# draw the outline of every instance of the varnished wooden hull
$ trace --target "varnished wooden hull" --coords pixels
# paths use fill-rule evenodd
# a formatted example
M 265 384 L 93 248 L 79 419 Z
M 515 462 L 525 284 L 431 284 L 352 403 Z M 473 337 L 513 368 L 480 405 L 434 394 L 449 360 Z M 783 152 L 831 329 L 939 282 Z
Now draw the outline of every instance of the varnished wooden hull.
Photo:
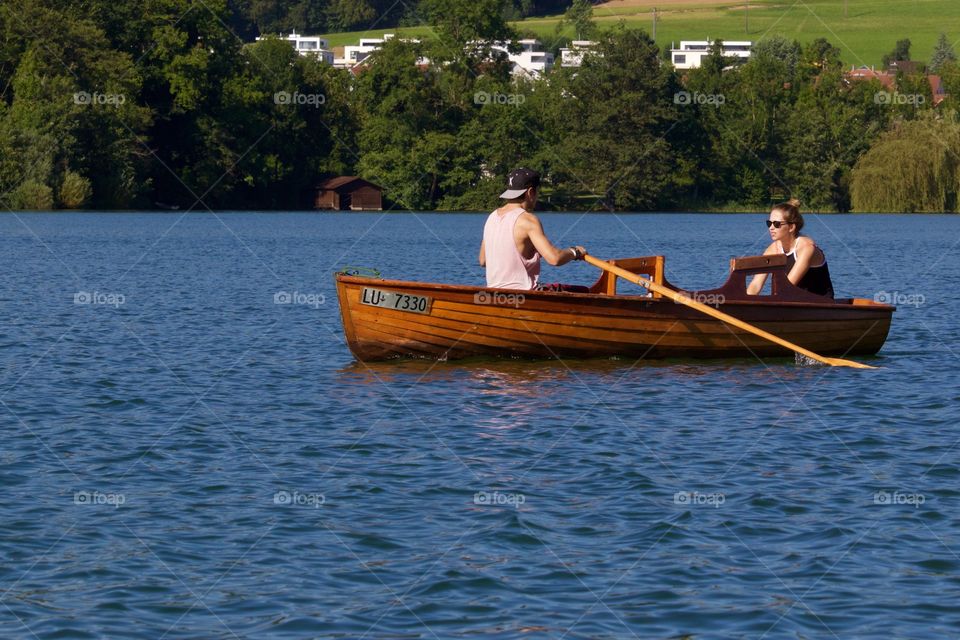
M 586 358 L 618 356 L 628 358 L 720 358 L 762 356 L 790 356 L 793 352 L 669 300 L 637 296 L 516 291 L 355 277 L 340 274 L 336 276 L 338 298 L 347 342 L 356 359 L 371 361 L 402 357 L 453 359 L 475 356 L 550 358 Z M 871 355 L 877 353 L 887 337 L 894 307 L 863 300 L 840 302 L 780 302 L 733 300 L 717 306 L 720 310 L 825 356 Z M 430 298 L 429 313 L 415 313 L 362 304 L 361 297 L 364 287 Z

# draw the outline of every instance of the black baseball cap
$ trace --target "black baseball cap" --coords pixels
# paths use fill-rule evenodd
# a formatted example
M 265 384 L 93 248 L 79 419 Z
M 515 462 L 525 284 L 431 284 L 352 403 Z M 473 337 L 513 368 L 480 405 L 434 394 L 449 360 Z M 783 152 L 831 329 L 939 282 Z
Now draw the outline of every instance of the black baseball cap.
M 508 188 L 499 196 L 503 199 L 513 199 L 523 196 L 527 189 L 531 187 L 539 187 L 540 183 L 540 174 L 530 169 L 524 168 L 518 168 L 513 170 L 508 174 L 507 181 Z

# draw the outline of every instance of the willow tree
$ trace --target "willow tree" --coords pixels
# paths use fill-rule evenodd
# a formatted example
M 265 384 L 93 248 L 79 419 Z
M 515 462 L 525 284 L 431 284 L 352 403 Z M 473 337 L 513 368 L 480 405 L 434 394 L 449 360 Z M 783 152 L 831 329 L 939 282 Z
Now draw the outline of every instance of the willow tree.
M 879 139 L 858 161 L 851 175 L 851 190 L 852 210 L 860 212 L 935 212 L 956 211 L 958 203 L 957 195 L 960 190 L 960 124 L 954 111 L 936 116 L 928 113 L 916 120 L 899 122 Z

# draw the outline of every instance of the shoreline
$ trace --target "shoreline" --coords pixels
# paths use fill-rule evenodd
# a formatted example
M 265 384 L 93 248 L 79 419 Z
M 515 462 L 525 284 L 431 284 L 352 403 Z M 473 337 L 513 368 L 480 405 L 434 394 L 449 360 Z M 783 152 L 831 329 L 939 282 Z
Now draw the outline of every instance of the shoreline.
M 201 214 L 212 215 L 245 213 L 268 214 L 335 214 L 339 215 L 368 214 L 402 215 L 407 214 L 467 214 L 488 215 L 491 210 L 407 210 L 395 209 L 359 211 L 345 211 L 302 209 L 225 209 L 205 210 L 137 209 L 54 209 L 52 210 L 8 210 L 0 213 L 8 215 L 69 214 L 103 213 L 116 214 L 163 214 L 174 215 Z M 768 209 L 738 210 L 707 209 L 687 210 L 610 211 L 566 209 L 538 209 L 537 214 L 626 215 L 669 215 L 673 214 L 696 215 L 756 215 L 765 213 Z M 842 216 L 855 215 L 920 215 L 957 216 L 958 212 L 843 212 L 832 210 L 803 210 L 803 214 L 816 215 L 835 215 Z

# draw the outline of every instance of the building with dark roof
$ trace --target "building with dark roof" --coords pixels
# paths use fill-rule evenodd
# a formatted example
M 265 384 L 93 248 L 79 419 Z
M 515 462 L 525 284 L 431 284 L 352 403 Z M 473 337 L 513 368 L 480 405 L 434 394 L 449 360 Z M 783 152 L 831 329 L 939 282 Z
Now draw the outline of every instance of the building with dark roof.
M 382 187 L 374 184 L 357 176 L 340 176 L 325 180 L 317 186 L 314 202 L 314 209 L 365 211 L 382 211 Z

